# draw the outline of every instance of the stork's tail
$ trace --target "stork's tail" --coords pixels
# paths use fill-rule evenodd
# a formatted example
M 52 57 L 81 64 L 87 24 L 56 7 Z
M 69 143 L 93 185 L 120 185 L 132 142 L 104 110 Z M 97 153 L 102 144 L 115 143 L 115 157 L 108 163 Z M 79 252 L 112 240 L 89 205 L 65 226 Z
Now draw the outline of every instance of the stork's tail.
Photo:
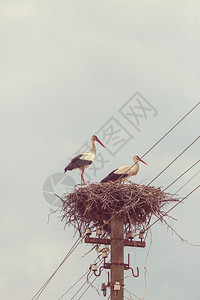
M 104 178 L 104 179 L 100 181 L 100 183 L 104 183 L 110 181 L 106 178 L 108 177 Z
M 64 170 L 64 174 L 66 171 L 70 171 L 74 169 L 74 165 L 71 163 L 67 165 Z
M 64 170 L 64 173 L 68 171 L 69 170 L 70 170 L 67 165 Z

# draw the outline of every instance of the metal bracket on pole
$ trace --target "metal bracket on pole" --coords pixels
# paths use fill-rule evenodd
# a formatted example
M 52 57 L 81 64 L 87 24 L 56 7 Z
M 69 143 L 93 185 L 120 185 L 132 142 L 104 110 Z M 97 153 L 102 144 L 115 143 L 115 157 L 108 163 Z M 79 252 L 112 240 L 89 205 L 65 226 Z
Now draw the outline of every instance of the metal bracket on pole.
M 98 244 L 110 245 L 111 244 L 111 240 L 109 239 L 95 238 L 85 237 L 85 243 Z M 146 246 L 145 241 L 133 241 L 126 239 L 124 239 L 124 246 L 133 247 L 139 247 L 144 248 Z

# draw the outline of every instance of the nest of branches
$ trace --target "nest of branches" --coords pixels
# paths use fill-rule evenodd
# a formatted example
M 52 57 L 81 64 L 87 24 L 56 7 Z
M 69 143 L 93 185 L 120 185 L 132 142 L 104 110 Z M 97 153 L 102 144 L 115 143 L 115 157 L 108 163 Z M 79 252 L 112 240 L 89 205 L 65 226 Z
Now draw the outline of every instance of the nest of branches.
M 124 218 L 125 229 L 125 233 L 129 232 L 131 225 L 135 230 L 140 230 L 148 224 L 152 215 L 154 215 L 162 220 L 165 213 L 164 207 L 172 201 L 177 201 L 177 199 L 172 198 L 172 195 L 164 192 L 159 188 L 129 182 L 125 184 L 116 183 L 107 183 L 93 183 L 85 187 L 76 186 L 74 192 L 64 196 L 63 200 L 62 215 L 62 221 L 64 221 L 66 225 L 71 225 L 79 232 L 80 236 L 83 236 L 87 227 L 94 229 L 100 225 L 105 235 L 110 235 L 110 224 L 111 220 L 114 216 L 118 215 Z

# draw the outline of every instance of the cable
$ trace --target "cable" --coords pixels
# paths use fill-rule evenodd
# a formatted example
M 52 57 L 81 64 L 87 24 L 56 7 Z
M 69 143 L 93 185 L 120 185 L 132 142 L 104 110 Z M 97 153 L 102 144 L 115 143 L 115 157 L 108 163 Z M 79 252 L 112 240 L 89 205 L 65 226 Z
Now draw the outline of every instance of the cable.
M 145 260 L 145 264 L 144 271 L 145 269 L 144 275 L 145 285 L 146 295 L 141 299 L 144 300 L 146 298 L 147 298 L 148 291 L 147 284 L 147 263 L 149 255 L 151 249 L 152 241 L 152 233 L 150 229 L 150 237 L 151 235 L 150 239 L 150 243 L 149 247 Z
M 159 142 L 160 144 L 160 140 L 161 142 L 169 133 L 183 121 L 195 108 L 196 110 L 196 108 L 200 103 L 199 101 L 191 110 L 176 123 L 171 129 L 156 142 L 145 154 L 142 154 L 144 155 L 140 158 L 142 158 L 148 154 Z
M 200 137 L 199 135 L 193 142 L 180 153 L 175 159 L 162 170 L 152 181 L 150 181 L 148 185 L 149 185 L 156 179 L 167 169 L 168 169 L 168 167 L 172 165 L 177 159 L 191 147 Z
M 177 203 L 171 208 L 160 217 L 156 220 L 148 227 L 147 226 L 146 231 L 150 228 L 156 223 L 163 217 L 166 215 L 173 209 L 181 203 L 189 196 L 200 187 L 200 185 L 199 185 L 189 193 L 181 200 Z
M 90 271 L 88 270 L 73 284 L 59 299 L 57 300 L 59 300 L 63 298 L 77 283 Z
M 90 285 L 91 287 L 93 283 L 97 278 L 96 276 L 93 280 L 88 286 L 85 290 L 77 300 L 80 300 L 90 287 Z M 71 300 L 73 299 L 72 297 Z
M 55 275 L 60 268 L 64 263 L 77 247 L 82 241 L 84 237 L 82 238 L 79 237 L 72 247 L 71 248 L 65 257 L 57 268 L 54 272 L 46 282 L 38 291 L 33 297 L 31 300 L 35 300 L 39 298 L 39 297 L 47 286 L 51 280 Z
M 196 162 L 178 177 L 170 184 L 162 191 L 165 191 L 166 190 L 171 186 L 184 175 L 190 170 L 198 163 L 199 163 L 200 160 L 199 160 Z M 200 173 L 200 171 L 198 171 L 195 175 L 190 178 L 191 179 L 187 181 L 181 188 L 176 191 L 174 195 L 176 194 L 187 184 L 195 177 Z M 145 229 L 146 233 L 145 239 L 146 241 L 147 233 L 149 232 L 147 232 L 150 227 L 147 227 L 146 231 Z M 149 225 L 152 216 L 151 216 L 148 223 Z M 165 215 L 160 216 L 162 217 Z
M 185 184 L 180 187 L 182 188 L 180 188 L 175 192 L 177 193 L 185 186 L 193 179 L 200 173 L 200 171 L 198 171 L 195 175 L 190 178 Z
M 80 291 L 85 285 L 86 284 L 88 283 L 88 279 L 87 279 L 78 290 L 73 296 L 70 300 L 74 299 L 74 298 Z M 102 263 L 103 259 L 101 259 L 98 265 L 98 266 Z M 95 274 L 92 273 L 89 277 L 89 279 Z M 100 257 L 97 257 L 94 262 L 95 263 L 98 259 Z M 91 283 L 89 283 L 89 288 L 91 286 L 93 282 Z M 87 274 L 89 275 L 90 270 L 89 270 L 85 273 L 89 273 Z M 60 297 L 58 300 L 61 299 Z
M 80 291 L 85 285 L 87 282 L 86 280 L 74 295 L 70 300 L 74 299 L 74 298 Z M 91 274 L 89 278 L 92 277 L 93 274 Z
M 152 147 L 141 156 L 142 159 L 145 156 L 156 146 L 172 131 L 188 116 L 193 110 L 197 108 L 197 107 L 200 103 L 199 101 L 192 109 L 177 122 L 171 129 L 167 131 L 168 132 L 164 134 Z M 125 171 L 127 172 L 137 163 L 135 163 L 127 170 Z M 123 175 L 124 174 L 120 175 L 123 176 Z M 119 179 L 121 178 L 120 176 Z
M 131 295 L 138 299 L 139 300 L 143 300 L 131 292 L 127 290 L 127 289 L 123 287 L 124 291 L 126 291 L 129 295 L 131 298 L 132 299 Z
M 178 177 L 163 190 L 164 191 L 166 190 L 171 186 L 177 181 L 190 170 L 197 164 L 198 164 L 200 160 L 197 161 L 183 173 Z M 196 175 L 191 178 L 190 180 L 196 176 L 200 171 L 196 174 Z M 178 189 L 177 193 L 179 191 Z

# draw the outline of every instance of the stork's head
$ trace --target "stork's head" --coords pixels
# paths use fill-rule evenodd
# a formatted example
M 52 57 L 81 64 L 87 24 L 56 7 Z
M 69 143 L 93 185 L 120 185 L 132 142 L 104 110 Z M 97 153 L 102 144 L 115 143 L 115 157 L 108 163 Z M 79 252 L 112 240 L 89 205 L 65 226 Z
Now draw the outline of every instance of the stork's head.
M 145 164 L 147 165 L 148 164 L 144 162 L 138 155 L 134 155 L 133 158 L 134 162 L 136 163 L 140 161 Z
M 105 148 L 105 147 L 102 142 L 101 142 L 97 136 L 98 135 L 92 135 L 91 140 L 96 141 L 99 143 Z

